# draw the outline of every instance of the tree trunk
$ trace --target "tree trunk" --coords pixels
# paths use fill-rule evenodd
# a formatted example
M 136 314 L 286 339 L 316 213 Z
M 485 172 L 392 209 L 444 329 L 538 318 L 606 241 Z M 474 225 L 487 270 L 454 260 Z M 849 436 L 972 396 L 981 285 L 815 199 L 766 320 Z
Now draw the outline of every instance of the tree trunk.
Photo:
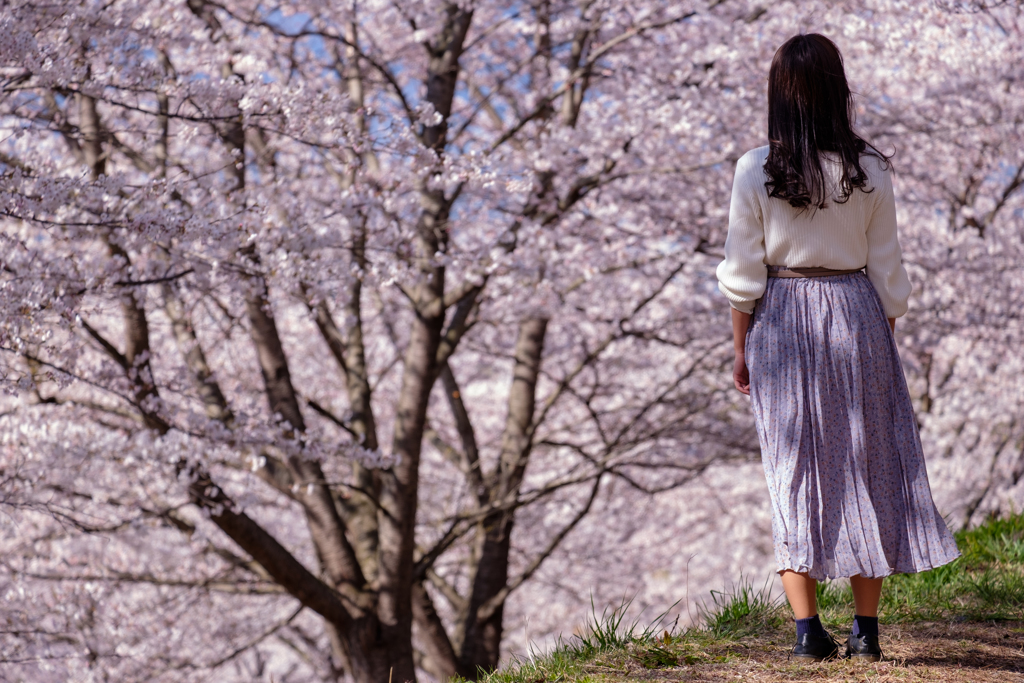
M 380 511 L 378 515 L 380 554 L 378 614 L 383 638 L 388 644 L 396 682 L 416 680 L 412 641 L 413 605 L 413 559 L 416 511 L 418 504 L 419 463 L 430 393 L 437 376 L 437 357 L 445 320 L 444 290 L 445 268 L 434 263 L 436 253 L 446 250 L 449 201 L 443 191 L 430 188 L 426 177 L 419 182 L 421 212 L 416 228 L 414 261 L 421 277 L 413 293 L 415 314 L 408 346 L 404 358 L 402 385 L 397 403 L 392 450 L 399 463 L 381 474 Z M 448 122 L 459 73 L 459 60 L 473 13 L 453 3 L 447 6 L 444 26 L 429 47 L 430 55 L 426 80 L 426 99 L 440 116 L 440 123 L 424 127 L 420 137 L 424 145 L 442 155 L 445 148 Z
M 436 358 L 444 322 L 443 292 L 444 268 L 430 266 L 439 243 L 434 228 L 440 215 L 444 217 L 446 206 L 439 211 L 425 214 L 421 219 L 418 249 L 422 269 L 427 271 L 419 287 L 416 304 L 418 311 L 404 358 L 403 380 L 397 404 L 392 454 L 399 460 L 390 470 L 381 473 L 381 512 L 378 516 L 380 551 L 380 592 L 378 612 L 385 640 L 391 645 L 397 681 L 415 680 L 412 644 L 412 574 L 418 487 L 419 462 L 430 393 L 437 373 Z
M 490 671 L 497 667 L 503 630 L 503 603 L 480 620 L 480 608 L 499 593 L 508 584 L 510 539 L 514 522 L 514 509 L 489 515 L 481 525 L 482 543 L 467 614 L 459 662 L 459 670 L 475 677 L 479 670 Z M 500 468 L 492 495 L 492 502 L 512 502 L 518 495 L 531 451 L 531 432 L 536 396 L 536 387 L 542 358 L 547 319 L 535 318 L 521 322 L 515 350 L 513 381 L 509 396 L 507 421 L 503 435 Z

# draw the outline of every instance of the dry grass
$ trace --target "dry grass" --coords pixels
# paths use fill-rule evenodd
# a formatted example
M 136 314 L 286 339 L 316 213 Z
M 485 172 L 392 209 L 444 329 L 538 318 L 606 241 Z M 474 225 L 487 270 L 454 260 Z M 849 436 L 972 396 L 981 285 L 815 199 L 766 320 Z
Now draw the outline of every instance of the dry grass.
M 621 683 L 640 681 L 751 681 L 921 682 L 930 681 L 975 683 L 1000 682 L 1024 682 L 1024 622 L 983 623 L 922 623 L 889 626 L 883 629 L 882 644 L 885 659 L 880 663 L 860 664 L 845 660 L 816 664 L 798 664 L 788 659 L 788 652 L 792 644 L 789 628 L 767 635 L 746 637 L 735 641 L 689 642 L 685 637 L 674 643 L 657 645 L 660 650 L 678 656 L 677 665 L 661 668 L 647 668 L 652 663 L 644 657 L 646 645 L 633 645 L 622 651 L 600 655 L 563 680 Z M 553 679 L 539 676 L 534 682 Z

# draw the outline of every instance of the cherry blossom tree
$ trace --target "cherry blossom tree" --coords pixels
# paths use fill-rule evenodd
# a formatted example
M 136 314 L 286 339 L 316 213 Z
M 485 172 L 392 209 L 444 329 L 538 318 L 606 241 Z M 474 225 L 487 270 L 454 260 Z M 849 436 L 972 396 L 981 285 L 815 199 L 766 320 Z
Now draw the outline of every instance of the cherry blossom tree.
M 637 528 L 652 521 L 627 517 L 631 502 L 676 495 L 703 473 L 758 457 L 749 410 L 724 379 L 728 348 L 727 309 L 715 289 L 733 161 L 764 138 L 764 75 L 775 47 L 797 30 L 824 30 L 838 39 L 861 97 L 860 125 L 879 145 L 895 144 L 906 260 L 919 287 L 900 340 L 946 504 L 964 522 L 1020 501 L 1021 447 L 1016 359 L 1005 355 L 1019 344 L 1022 92 L 1018 74 L 1024 13 L 1020 4 L 918 6 L 887 2 L 759 5 L 755 2 L 443 2 L 289 3 L 129 0 L 70 4 L 11 3 L 3 9 L 0 54 L 3 81 L 0 206 L 3 215 L 0 346 L 4 389 L 0 498 L 6 516 L 0 582 L 6 602 L 0 663 L 11 676 L 35 680 L 193 680 L 200 674 L 232 679 L 385 681 L 475 675 L 500 663 L 508 604 L 545 571 L 578 572 L 582 582 L 629 580 L 629 563 L 614 571 L 572 561 L 609 520 Z

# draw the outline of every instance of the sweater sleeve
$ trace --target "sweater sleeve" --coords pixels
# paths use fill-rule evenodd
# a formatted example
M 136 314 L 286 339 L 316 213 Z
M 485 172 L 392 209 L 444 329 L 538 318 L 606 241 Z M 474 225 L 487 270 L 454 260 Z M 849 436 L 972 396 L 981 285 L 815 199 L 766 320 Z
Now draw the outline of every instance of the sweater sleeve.
M 876 188 L 878 195 L 873 212 L 867 227 L 867 274 L 880 297 L 886 317 L 895 318 L 904 315 L 908 308 L 908 301 L 912 288 L 910 281 L 901 259 L 901 248 L 898 240 L 896 215 L 891 173 L 885 169 Z
M 757 188 L 751 184 L 761 176 L 757 155 L 747 153 L 739 160 L 735 173 L 730 206 L 728 231 L 725 246 L 725 258 L 719 265 L 716 272 L 719 283 L 719 289 L 728 299 L 732 307 L 742 312 L 751 313 L 756 302 L 764 293 L 767 279 L 767 268 L 764 262 L 766 253 L 764 239 L 763 215 L 756 196 Z

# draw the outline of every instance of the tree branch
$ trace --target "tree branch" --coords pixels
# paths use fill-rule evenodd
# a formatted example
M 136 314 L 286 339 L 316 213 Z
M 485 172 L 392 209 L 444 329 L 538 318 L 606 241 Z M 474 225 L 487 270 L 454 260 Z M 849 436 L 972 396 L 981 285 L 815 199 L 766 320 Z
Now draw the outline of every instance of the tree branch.
M 429 670 L 438 681 L 448 681 L 458 674 L 457 658 L 452 643 L 428 593 L 421 581 L 412 586 L 412 599 L 413 615 L 423 642 Z
M 344 630 L 351 626 L 352 618 L 342 601 L 341 596 L 318 579 L 297 560 L 270 534 L 244 513 L 235 511 L 235 504 L 212 480 L 204 471 L 195 466 L 191 470 L 192 482 L 189 487 L 190 500 L 199 507 L 209 512 L 210 519 L 269 573 L 277 583 L 303 604 Z

